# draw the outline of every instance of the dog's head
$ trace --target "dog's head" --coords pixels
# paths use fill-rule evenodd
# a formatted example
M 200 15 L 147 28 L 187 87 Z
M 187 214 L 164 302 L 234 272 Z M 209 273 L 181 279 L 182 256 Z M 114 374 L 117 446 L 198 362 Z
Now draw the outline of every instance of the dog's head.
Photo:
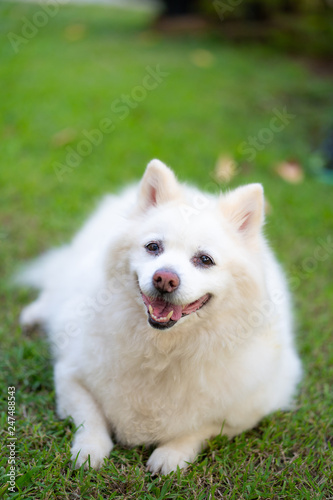
M 171 328 L 181 320 L 185 322 L 188 316 L 207 317 L 213 312 L 213 304 L 220 308 L 245 293 L 251 294 L 260 281 L 260 274 L 256 270 L 257 249 L 260 240 L 259 235 L 263 220 L 263 189 L 258 183 L 242 187 L 226 195 L 215 197 L 180 184 L 171 170 L 158 160 L 153 160 L 148 166 L 140 185 L 137 212 L 133 237 L 136 243 L 132 249 L 130 261 L 131 272 L 136 276 L 140 294 L 147 311 L 148 321 L 151 326 L 160 330 Z

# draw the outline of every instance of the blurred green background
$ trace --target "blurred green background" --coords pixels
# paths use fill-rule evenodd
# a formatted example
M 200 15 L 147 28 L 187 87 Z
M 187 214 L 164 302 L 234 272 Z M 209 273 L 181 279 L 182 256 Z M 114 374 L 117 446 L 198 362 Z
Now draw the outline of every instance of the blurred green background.
M 313 172 L 322 162 L 321 146 L 332 125 L 332 64 L 328 59 L 327 38 L 312 50 L 304 43 L 288 45 L 281 27 L 280 37 L 250 38 L 243 42 L 223 34 L 223 21 L 215 17 L 214 28 L 199 32 L 163 32 L 153 29 L 156 13 L 149 10 L 121 10 L 109 6 L 85 5 L 38 4 L 2 2 L 0 6 L 1 28 L 0 77 L 0 128 L 1 132 L 0 199 L 1 338 L 3 346 L 1 378 L 4 394 L 8 385 L 18 386 L 18 431 L 21 435 L 19 498 L 95 498 L 139 498 L 202 498 L 332 498 L 331 451 L 332 398 L 328 388 L 332 378 L 332 283 L 333 225 L 332 186 L 319 182 Z M 156 156 L 174 168 L 179 178 L 213 191 L 251 182 L 263 182 L 269 206 L 266 232 L 286 270 L 294 296 L 297 340 L 306 371 L 295 414 L 278 414 L 264 421 L 261 427 L 228 443 L 223 439 L 212 442 L 213 461 L 209 451 L 186 478 L 171 477 L 162 493 L 160 482 L 144 472 L 147 450 L 116 450 L 108 469 L 99 473 L 68 472 L 69 423 L 59 423 L 55 414 L 51 366 L 45 355 L 44 337 L 22 335 L 17 321 L 20 310 L 33 296 L 33 292 L 12 289 L 8 280 L 19 264 L 48 248 L 66 241 L 103 195 L 141 177 L 147 162 Z M 228 164 L 235 175 L 229 182 L 221 173 Z M 1 464 L 5 474 L 5 449 Z

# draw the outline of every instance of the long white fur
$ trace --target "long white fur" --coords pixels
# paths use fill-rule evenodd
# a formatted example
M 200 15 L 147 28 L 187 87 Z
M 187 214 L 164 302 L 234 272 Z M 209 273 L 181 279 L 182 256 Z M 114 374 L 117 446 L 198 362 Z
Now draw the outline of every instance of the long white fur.
M 283 274 L 262 234 L 263 214 L 263 190 L 259 184 L 245 186 L 217 198 L 179 183 L 170 169 L 156 159 L 148 165 L 142 182 L 117 196 L 108 196 L 70 244 L 45 255 L 23 272 L 19 280 L 42 289 L 39 298 L 23 310 L 20 320 L 25 327 L 41 322 L 47 329 L 54 356 L 57 403 L 60 418 L 71 416 L 78 428 L 72 446 L 72 456 L 78 466 L 86 462 L 89 454 L 91 465 L 98 469 L 113 448 L 111 434 L 121 443 L 132 446 L 142 444 L 157 446 L 147 464 L 152 472 L 168 473 L 193 461 L 208 439 L 220 433 L 232 437 L 258 424 L 261 418 L 278 409 L 289 407 L 301 374 L 301 365 L 294 347 L 289 295 Z M 202 309 L 182 319 L 169 330 L 157 330 L 150 326 L 140 291 L 148 295 L 153 292 L 152 277 L 157 269 L 168 267 L 178 273 L 181 284 L 173 299 L 176 304 L 189 304 L 208 292 L 213 297 Z M 216 265 L 208 269 L 193 266 L 191 259 L 199 251 L 212 255 Z M 148 242 L 158 240 L 164 243 L 164 252 L 157 257 L 149 254 L 144 247 Z

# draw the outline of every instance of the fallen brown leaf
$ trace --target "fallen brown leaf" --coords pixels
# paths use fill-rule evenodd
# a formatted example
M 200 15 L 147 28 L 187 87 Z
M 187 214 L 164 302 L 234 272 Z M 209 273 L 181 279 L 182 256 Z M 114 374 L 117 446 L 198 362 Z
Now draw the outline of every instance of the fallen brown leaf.
M 214 172 L 214 175 L 217 180 L 223 182 L 230 182 L 237 173 L 237 165 L 235 161 L 231 157 L 225 156 L 220 156 L 217 161 Z
M 214 57 L 212 53 L 206 50 L 202 49 L 199 49 L 192 52 L 191 51 L 190 57 L 193 64 L 199 67 L 211 67 L 214 61 Z
M 86 32 L 86 25 L 84 24 L 74 24 L 66 27 L 65 32 L 65 37 L 68 41 L 72 42 L 77 41 L 81 39 L 85 36 Z
M 57 132 L 52 136 L 51 141 L 53 147 L 58 148 L 68 144 L 74 141 L 77 136 L 77 132 L 75 129 L 71 128 L 66 128 Z
M 276 171 L 281 178 L 290 183 L 298 184 L 304 180 L 304 173 L 303 169 L 297 161 L 291 160 L 289 161 L 282 162 L 276 166 Z

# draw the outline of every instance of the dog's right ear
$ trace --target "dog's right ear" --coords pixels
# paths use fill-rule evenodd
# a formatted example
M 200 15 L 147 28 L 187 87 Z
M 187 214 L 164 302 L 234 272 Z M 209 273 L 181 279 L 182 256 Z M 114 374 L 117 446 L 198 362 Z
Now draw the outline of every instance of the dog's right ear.
M 145 210 L 153 206 L 157 206 L 180 197 L 180 186 L 172 170 L 159 160 L 155 159 L 148 164 L 140 185 L 138 201 L 141 209 Z

